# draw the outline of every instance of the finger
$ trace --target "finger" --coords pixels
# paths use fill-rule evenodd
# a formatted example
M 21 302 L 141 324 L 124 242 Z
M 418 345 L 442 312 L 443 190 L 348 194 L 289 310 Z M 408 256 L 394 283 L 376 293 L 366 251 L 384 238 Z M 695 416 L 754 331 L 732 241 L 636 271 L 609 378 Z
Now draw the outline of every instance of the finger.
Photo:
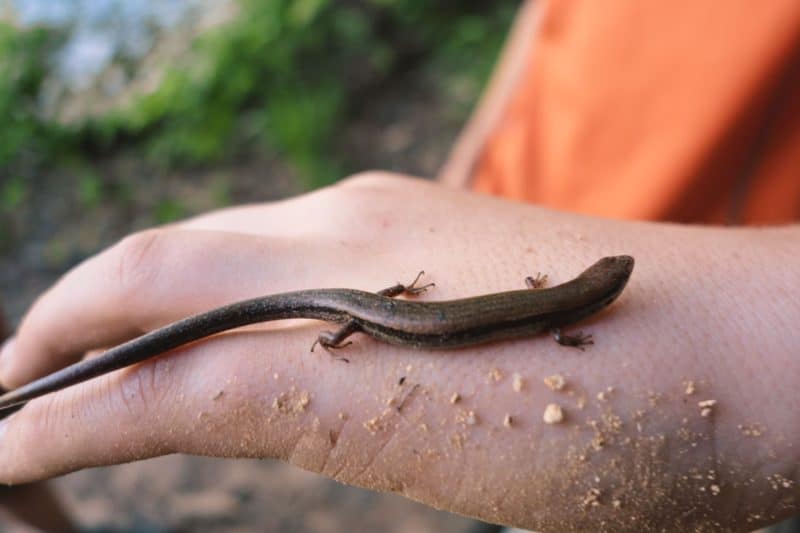
M 213 307 L 262 293 L 274 279 L 289 279 L 273 265 L 270 272 L 267 268 L 271 254 L 282 255 L 276 244 L 257 237 L 199 231 L 171 230 L 154 230 L 134 235 L 80 265 L 66 275 L 36 302 L 23 320 L 13 342 L 5 346 L 0 357 L 0 380 L 6 387 L 14 387 L 75 361 L 87 350 L 113 345 L 172 321 Z
M 74 386 L 32 401 L 0 425 L 0 483 L 16 484 L 47 478 L 88 467 L 115 464 L 173 453 L 188 453 L 232 457 L 284 455 L 313 423 L 335 420 L 335 410 L 308 404 L 307 383 L 297 369 L 301 367 L 316 376 L 330 374 L 342 366 L 329 358 L 312 356 L 308 351 L 310 328 L 295 328 L 284 332 L 239 332 L 222 335 L 192 347 L 179 349 L 163 356 Z M 288 407 L 276 407 L 276 398 L 282 398 Z

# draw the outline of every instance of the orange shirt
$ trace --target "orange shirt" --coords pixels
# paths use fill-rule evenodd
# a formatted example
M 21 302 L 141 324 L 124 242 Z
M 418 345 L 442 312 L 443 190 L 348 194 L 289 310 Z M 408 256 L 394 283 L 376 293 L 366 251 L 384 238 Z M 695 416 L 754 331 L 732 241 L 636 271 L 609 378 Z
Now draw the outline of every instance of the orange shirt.
M 780 0 L 757 4 L 747 0 L 684 0 L 665 2 L 573 0 L 543 1 L 542 22 L 523 75 L 498 126 L 490 136 L 476 168 L 475 186 L 477 190 L 589 214 L 622 218 L 718 223 L 779 223 L 800 219 L 800 0 Z

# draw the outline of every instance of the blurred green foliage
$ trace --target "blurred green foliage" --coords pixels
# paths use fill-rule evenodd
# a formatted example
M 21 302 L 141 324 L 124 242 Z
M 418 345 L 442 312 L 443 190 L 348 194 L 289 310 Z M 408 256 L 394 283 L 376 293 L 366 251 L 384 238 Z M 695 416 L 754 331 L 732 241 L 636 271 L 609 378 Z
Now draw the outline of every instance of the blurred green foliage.
M 63 140 L 61 127 L 41 120 L 36 113 L 40 87 L 47 70 L 49 54 L 60 40 L 60 35 L 55 32 L 40 28 L 20 31 L 6 23 L 0 21 L 0 126 L 0 179 L 8 182 L 1 192 L 3 205 L 8 206 L 9 200 L 6 195 L 15 196 L 16 185 L 11 176 L 7 175 L 14 162 L 36 160 L 40 154 L 52 152 Z
M 93 208 L 99 205 L 103 198 L 103 184 L 102 177 L 91 170 L 87 169 L 80 176 L 78 180 L 78 197 L 83 208 Z
M 178 220 L 186 216 L 186 208 L 179 200 L 169 198 L 159 201 L 155 210 L 155 221 L 159 224 L 164 224 Z
M 2 183 L 2 188 L 0 188 L 0 210 L 10 212 L 20 205 L 25 198 L 26 194 L 25 182 L 20 175 L 5 178 Z
M 47 33 L 39 30 L 19 31 L 0 27 L 0 121 L 11 126 L 0 131 L 0 164 L 20 155 L 27 148 L 52 154 L 55 144 L 110 152 L 121 146 L 144 154 L 160 166 L 193 165 L 230 160 L 252 149 L 279 152 L 312 187 L 330 182 L 348 172 L 348 162 L 333 150 L 333 140 L 350 112 L 356 109 L 369 90 L 412 68 L 429 68 L 440 81 L 442 91 L 468 92 L 467 99 L 454 99 L 470 106 L 491 69 L 519 1 L 505 0 L 489 3 L 467 0 L 417 2 L 413 0 L 239 0 L 239 14 L 231 21 L 198 37 L 192 45 L 191 61 L 171 68 L 154 92 L 135 98 L 129 105 L 83 123 L 66 136 L 62 129 L 37 119 L 34 107 L 45 64 L 41 55 L 47 48 Z M 83 201 L 90 204 L 98 200 L 101 189 L 95 178 L 88 178 L 81 184 Z M 177 215 L 180 207 L 165 204 L 158 217 L 168 221 Z

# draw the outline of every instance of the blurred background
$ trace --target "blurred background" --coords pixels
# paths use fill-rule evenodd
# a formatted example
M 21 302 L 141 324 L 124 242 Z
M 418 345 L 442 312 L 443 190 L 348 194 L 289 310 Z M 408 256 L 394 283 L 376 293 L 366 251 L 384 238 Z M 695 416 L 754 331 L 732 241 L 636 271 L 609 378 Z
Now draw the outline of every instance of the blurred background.
M 443 0 L 424 2 L 409 0 L 0 0 L 0 303 L 14 325 L 36 296 L 70 267 L 133 231 L 232 204 L 276 199 L 328 184 L 359 170 L 379 168 L 433 177 L 482 91 L 520 0 Z M 229 531 L 473 531 L 481 525 L 392 496 L 345 487 L 312 474 L 269 461 L 227 461 L 175 456 L 110 468 L 88 470 L 60 478 L 52 483 L 76 523 L 86 531 L 176 531 L 220 528 Z

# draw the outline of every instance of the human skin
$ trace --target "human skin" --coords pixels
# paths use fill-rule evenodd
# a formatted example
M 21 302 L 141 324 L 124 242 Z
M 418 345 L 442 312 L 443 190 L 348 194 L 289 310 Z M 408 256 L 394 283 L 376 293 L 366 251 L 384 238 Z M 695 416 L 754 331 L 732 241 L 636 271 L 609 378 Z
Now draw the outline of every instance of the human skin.
M 800 396 L 795 392 L 800 379 L 800 304 L 795 292 L 800 283 L 800 233 L 797 228 L 733 229 L 603 220 L 475 195 L 416 180 L 372 172 L 322 190 L 282 202 L 227 209 L 129 237 L 70 271 L 34 304 L 0 358 L 0 382 L 12 388 L 77 360 L 84 352 L 110 346 L 183 317 L 241 299 L 303 288 L 348 287 L 376 291 L 399 281 L 409 282 L 421 268 L 437 286 L 419 298 L 437 300 L 522 288 L 525 277 L 542 271 L 553 285 L 572 278 L 603 255 L 630 254 L 637 260 L 628 288 L 611 307 L 571 329 L 592 332 L 596 342 L 585 351 L 559 346 L 548 335 L 448 351 L 425 351 L 386 345 L 359 334 L 342 352 L 308 351 L 319 330 L 331 328 L 314 321 L 283 321 L 223 334 L 124 370 L 34 400 L 0 427 L 0 482 L 15 483 L 43 479 L 90 466 L 115 464 L 176 452 L 214 456 L 277 458 L 353 485 L 395 492 L 440 508 L 490 521 L 539 530 L 750 530 L 797 512 L 800 493 Z M 560 404 L 565 419 L 549 425 L 542 420 L 546 405 Z M 567 386 L 553 391 L 542 380 L 558 373 Z M 716 400 L 703 414 L 699 402 Z

